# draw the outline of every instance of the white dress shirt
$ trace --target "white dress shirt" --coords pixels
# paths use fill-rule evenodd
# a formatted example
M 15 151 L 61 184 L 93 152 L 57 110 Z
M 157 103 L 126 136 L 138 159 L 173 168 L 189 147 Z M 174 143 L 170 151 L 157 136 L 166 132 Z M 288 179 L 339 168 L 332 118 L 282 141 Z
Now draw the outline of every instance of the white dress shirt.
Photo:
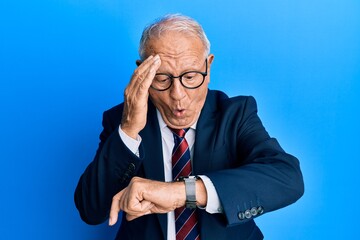
M 165 181 L 169 182 L 173 181 L 172 172 L 172 151 L 175 144 L 174 141 L 173 134 L 164 121 L 159 111 L 157 111 L 157 115 L 162 139 L 162 147 L 163 153 L 164 169 Z M 222 213 L 222 207 L 218 195 L 214 186 L 210 179 L 204 175 L 199 175 L 205 186 L 207 193 L 207 204 L 204 209 L 211 214 L 218 213 Z M 139 146 L 142 140 L 140 136 L 137 136 L 137 139 L 133 139 L 127 135 L 122 131 L 120 125 L 119 130 L 119 134 L 121 138 L 124 143 L 134 154 L 139 155 Z M 175 239 L 176 232 L 175 231 L 175 218 L 174 211 L 168 212 L 167 240 Z M 193 157 L 195 137 L 196 131 L 196 121 L 187 132 L 185 136 L 189 146 L 192 161 Z

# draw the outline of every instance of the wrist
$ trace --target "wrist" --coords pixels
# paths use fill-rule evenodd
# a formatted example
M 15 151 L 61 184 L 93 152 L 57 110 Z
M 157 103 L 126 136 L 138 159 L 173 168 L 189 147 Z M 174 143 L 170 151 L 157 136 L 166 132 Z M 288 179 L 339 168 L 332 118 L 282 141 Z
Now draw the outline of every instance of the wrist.
M 196 176 L 190 176 L 186 177 L 181 177 L 176 181 L 184 183 L 185 187 L 185 193 L 183 196 L 185 195 L 185 207 L 188 208 L 196 208 L 197 206 L 201 207 L 206 206 L 207 200 L 207 194 L 206 189 L 204 184 L 200 178 Z
M 201 178 L 198 178 L 196 182 L 196 194 L 197 206 L 200 207 L 205 207 L 207 204 L 207 191 L 204 183 Z
M 123 132 L 128 136 L 136 140 L 139 133 L 140 132 L 135 130 L 135 132 L 130 126 L 125 123 L 121 123 L 120 127 Z
M 176 189 L 174 193 L 173 191 L 173 196 L 175 197 L 174 202 L 174 209 L 184 206 L 186 202 L 186 192 L 185 183 L 182 181 L 175 181 L 177 182 L 172 182 L 173 186 L 176 186 L 175 187 L 171 189 Z

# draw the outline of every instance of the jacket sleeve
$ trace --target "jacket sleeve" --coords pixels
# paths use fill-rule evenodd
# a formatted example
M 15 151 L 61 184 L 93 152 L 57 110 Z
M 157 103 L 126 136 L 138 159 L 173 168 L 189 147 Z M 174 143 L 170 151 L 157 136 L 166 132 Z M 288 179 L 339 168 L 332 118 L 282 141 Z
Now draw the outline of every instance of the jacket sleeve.
M 114 110 L 104 111 L 103 120 L 103 130 L 100 136 L 100 140 L 99 147 L 93 160 L 88 166 L 80 178 L 74 194 L 75 203 L 78 210 L 83 221 L 89 224 L 99 224 L 107 220 L 109 213 L 113 196 L 126 187 L 133 176 L 138 172 L 142 159 L 138 157 L 129 150 L 122 141 L 119 135 L 118 131 L 121 115 L 118 111 L 114 115 Z M 140 144 L 140 155 L 142 151 L 142 147 Z
M 257 107 L 254 97 L 248 97 L 244 104 L 240 107 L 235 104 L 228 104 L 225 113 L 227 120 L 221 130 L 227 135 L 227 147 L 233 156 L 234 160 L 224 159 L 219 160 L 225 162 L 230 162 L 230 168 L 222 170 L 213 171 L 206 174 L 212 181 L 217 191 L 229 226 L 243 223 L 260 215 L 286 206 L 296 201 L 303 195 L 304 189 L 303 180 L 298 160 L 293 156 L 285 152 L 280 146 L 276 139 L 270 137 L 263 126 L 257 114 Z M 229 157 L 229 154 L 224 154 L 224 158 Z

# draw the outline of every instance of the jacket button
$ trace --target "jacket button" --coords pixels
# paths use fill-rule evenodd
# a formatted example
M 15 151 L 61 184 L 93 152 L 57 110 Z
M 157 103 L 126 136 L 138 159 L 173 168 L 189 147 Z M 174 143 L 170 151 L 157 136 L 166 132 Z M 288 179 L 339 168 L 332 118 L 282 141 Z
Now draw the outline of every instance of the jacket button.
M 238 217 L 240 220 L 244 220 L 245 218 L 245 214 L 242 212 L 240 212 L 238 213 Z
M 245 213 L 245 217 L 248 219 L 250 219 L 252 216 L 251 212 L 249 211 L 251 210 L 246 210 Z
M 135 164 L 134 163 L 130 163 L 128 167 L 128 171 L 129 169 L 132 173 L 135 169 Z
M 262 206 L 259 206 L 257 209 L 257 211 L 259 215 L 262 214 L 263 214 L 264 210 Z
M 125 172 L 123 176 L 124 181 L 127 181 L 129 178 L 129 173 L 127 172 Z
M 254 208 L 251 208 L 250 212 L 252 216 L 257 216 L 258 212 L 258 209 L 256 207 L 252 207 Z

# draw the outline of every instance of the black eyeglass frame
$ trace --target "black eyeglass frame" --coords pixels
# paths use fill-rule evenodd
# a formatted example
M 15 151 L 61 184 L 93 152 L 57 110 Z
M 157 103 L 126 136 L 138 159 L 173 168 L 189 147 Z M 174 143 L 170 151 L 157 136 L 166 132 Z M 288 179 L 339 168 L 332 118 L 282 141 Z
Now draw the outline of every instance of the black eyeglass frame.
M 155 90 L 160 91 L 165 91 L 169 89 L 170 89 L 173 84 L 175 78 L 179 78 L 179 80 L 182 86 L 187 89 L 194 89 L 198 88 L 204 83 L 205 79 L 206 75 L 207 77 L 208 71 L 207 73 L 208 64 L 207 57 L 205 60 L 206 70 L 205 72 L 197 71 L 189 71 L 185 72 L 178 76 L 174 76 L 170 74 L 163 73 L 159 73 L 155 74 L 156 76 L 159 75 L 163 75 L 169 77 L 169 78 L 171 82 L 169 86 L 170 87 L 168 87 L 164 89 L 158 89 L 154 87 L 151 85 L 150 87 Z M 182 77 L 189 73 L 198 73 L 202 75 L 203 77 L 203 79 L 199 85 L 195 87 L 188 87 L 184 85 L 182 81 Z

